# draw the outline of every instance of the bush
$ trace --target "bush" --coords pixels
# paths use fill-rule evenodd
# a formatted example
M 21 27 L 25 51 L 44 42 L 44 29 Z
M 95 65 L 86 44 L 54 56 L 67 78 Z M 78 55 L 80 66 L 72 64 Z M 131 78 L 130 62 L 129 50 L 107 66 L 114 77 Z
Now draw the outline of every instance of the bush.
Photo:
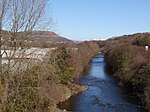
M 130 66 L 132 59 L 132 54 L 130 46 L 122 45 L 123 46 L 119 46 L 114 49 L 113 50 L 106 54 L 106 58 L 105 59 L 111 69 L 113 73 L 123 71 L 121 70 L 126 69 Z
M 133 41 L 133 45 L 144 46 L 150 46 L 150 36 L 144 35 L 139 35 L 135 37 Z
M 28 111 L 36 112 L 39 107 L 38 106 L 39 102 L 39 98 L 38 81 L 39 81 L 37 71 L 38 68 L 37 67 L 33 67 L 33 68 L 25 72 L 26 73 L 19 74 L 12 79 L 9 84 L 9 92 L 7 96 L 7 100 L 5 106 L 6 106 L 5 111 L 10 112 L 30 112 Z
M 66 83 L 69 79 L 71 74 L 75 71 L 75 67 L 67 67 L 64 71 L 61 76 L 61 81 L 62 83 Z
M 60 72 L 64 72 L 64 71 L 68 65 L 68 61 L 70 57 L 69 51 L 66 51 L 68 50 L 64 47 L 62 47 L 56 50 L 58 51 L 55 52 L 59 52 L 55 54 L 57 55 L 55 56 L 54 54 L 55 59 L 55 63 L 54 63 L 56 67 L 56 68 L 60 70 Z

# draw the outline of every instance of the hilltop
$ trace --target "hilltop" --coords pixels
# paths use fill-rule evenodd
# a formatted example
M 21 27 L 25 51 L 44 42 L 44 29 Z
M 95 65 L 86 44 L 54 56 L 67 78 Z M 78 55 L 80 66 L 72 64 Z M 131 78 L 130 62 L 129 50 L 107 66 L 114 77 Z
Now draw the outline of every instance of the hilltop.
M 3 41 L 6 46 L 8 46 L 10 44 L 9 41 L 10 39 L 10 43 L 12 41 L 14 41 L 19 45 L 23 43 L 23 41 L 25 41 L 26 40 L 29 46 L 34 47 L 48 47 L 55 44 L 69 43 L 73 43 L 73 41 L 66 38 L 55 33 L 56 32 L 46 31 L 35 31 L 27 32 L 26 34 L 23 32 L 14 33 L 9 31 L 4 31 L 2 32 L 3 36 Z
M 55 33 L 56 32 L 44 31 L 32 31 L 31 35 L 32 35 L 30 39 L 31 39 L 39 41 L 44 41 L 45 42 L 49 41 L 53 43 L 68 43 L 72 42 L 72 41 Z

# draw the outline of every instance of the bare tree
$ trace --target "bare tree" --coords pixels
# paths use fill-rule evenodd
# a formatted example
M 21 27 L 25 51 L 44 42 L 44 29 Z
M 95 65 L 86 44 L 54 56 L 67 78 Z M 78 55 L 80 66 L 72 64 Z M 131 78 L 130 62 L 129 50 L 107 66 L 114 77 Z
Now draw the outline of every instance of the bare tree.
M 12 65 L 11 61 L 15 58 L 24 58 L 26 57 L 25 53 L 28 48 L 28 38 L 32 35 L 32 31 L 35 30 L 46 30 L 53 25 L 51 15 L 46 15 L 45 11 L 48 3 L 49 3 L 49 0 L 1 0 L 0 3 L 0 75 L 1 89 L 3 92 L 3 98 L 0 98 L 0 99 L 3 105 L 5 103 L 7 99 L 8 91 L 9 81 L 11 77 L 10 76 L 12 68 L 15 67 L 16 64 L 21 65 L 20 61 L 15 61 Z M 7 61 L 7 64 L 3 67 L 2 60 L 4 54 Z M 19 65 L 17 69 L 22 69 Z M 28 64 L 29 65 L 30 61 Z M 3 84 L 4 81 L 4 86 Z
M 2 35 L 3 25 L 4 19 L 8 9 L 9 5 L 9 0 L 1 0 L 0 3 L 0 72 L 2 75 L 2 43 L 3 45 L 2 40 Z
M 15 57 L 17 51 L 21 48 L 23 49 L 27 47 L 28 39 L 31 35 L 33 30 L 44 30 L 49 28 L 53 25 L 52 23 L 52 19 L 51 15 L 46 15 L 45 11 L 48 0 L 2 0 L 1 4 L 0 5 L 1 12 L 0 19 L 0 48 L 2 49 L 3 46 L 3 53 L 1 49 L 0 52 L 1 59 L 4 53 L 9 63 L 10 59 L 11 59 Z M 0 69 L 2 73 L 2 62 L 0 62 Z M 4 32 L 3 30 L 7 31 L 7 35 L 3 34 L 5 35 L 1 34 Z M 6 50 L 9 50 L 14 52 L 11 52 L 7 53 Z M 51 13 L 49 12 L 48 12 L 49 14 Z M 24 52 L 24 50 L 21 51 Z

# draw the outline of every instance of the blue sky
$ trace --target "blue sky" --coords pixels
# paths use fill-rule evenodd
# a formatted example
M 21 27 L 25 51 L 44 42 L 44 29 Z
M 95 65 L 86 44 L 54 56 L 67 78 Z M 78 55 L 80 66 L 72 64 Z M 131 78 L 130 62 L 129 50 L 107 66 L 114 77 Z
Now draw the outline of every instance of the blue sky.
M 61 35 L 73 40 L 80 40 L 99 39 L 104 39 L 112 37 L 126 34 L 130 34 L 140 32 L 149 32 L 150 30 L 150 0 L 51 0 L 53 17 L 57 21 L 56 32 L 57 32 Z

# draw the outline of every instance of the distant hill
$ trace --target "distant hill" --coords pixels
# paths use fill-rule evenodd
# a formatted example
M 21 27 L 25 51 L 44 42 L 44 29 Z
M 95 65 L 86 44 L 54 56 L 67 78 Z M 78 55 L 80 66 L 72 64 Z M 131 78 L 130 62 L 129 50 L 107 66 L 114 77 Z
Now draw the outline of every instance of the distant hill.
M 2 35 L 3 45 L 6 46 L 11 46 L 13 45 L 9 43 L 12 41 L 15 41 L 16 44 L 15 45 L 19 46 L 23 46 L 25 45 L 24 41 L 25 39 L 27 44 L 26 45 L 30 47 L 49 47 L 53 45 L 65 43 L 66 45 L 66 43 L 69 44 L 75 42 L 59 35 L 54 32 L 46 31 L 33 31 L 29 32 L 29 35 L 27 36 L 25 36 L 25 33 L 21 32 L 20 32 L 13 34 L 13 32 L 5 31 L 3 31 L 2 33 L 3 37 Z
M 49 42 L 47 41 L 54 43 L 70 43 L 74 42 L 70 40 L 55 33 L 56 32 L 44 31 L 33 31 L 31 34 L 31 35 L 30 39 L 33 40 L 45 42 Z
M 150 32 L 146 32 L 144 33 L 137 33 L 126 35 L 118 36 L 107 39 L 110 40 L 117 40 L 127 38 L 131 39 L 136 38 L 140 37 L 138 38 L 143 37 L 145 37 L 150 38 Z
M 28 39 L 26 40 L 33 41 L 44 42 L 59 43 L 72 43 L 73 41 L 59 35 L 54 32 L 46 31 L 32 31 L 31 33 L 30 31 L 30 35 Z M 13 33 L 11 32 L 3 31 L 2 33 L 5 41 L 5 38 L 7 41 L 7 39 L 12 37 L 13 35 Z M 17 39 L 22 40 L 23 39 L 22 36 L 23 32 L 19 32 L 17 35 L 17 38 L 14 39 Z
M 109 41 L 107 42 L 112 41 L 118 42 L 117 41 L 119 42 L 117 43 L 131 43 L 137 40 L 140 40 L 144 42 L 145 40 L 145 42 L 148 41 L 146 42 L 150 41 L 150 32 L 146 32 L 144 33 L 138 33 L 127 35 L 119 36 L 110 38 L 105 41 Z

